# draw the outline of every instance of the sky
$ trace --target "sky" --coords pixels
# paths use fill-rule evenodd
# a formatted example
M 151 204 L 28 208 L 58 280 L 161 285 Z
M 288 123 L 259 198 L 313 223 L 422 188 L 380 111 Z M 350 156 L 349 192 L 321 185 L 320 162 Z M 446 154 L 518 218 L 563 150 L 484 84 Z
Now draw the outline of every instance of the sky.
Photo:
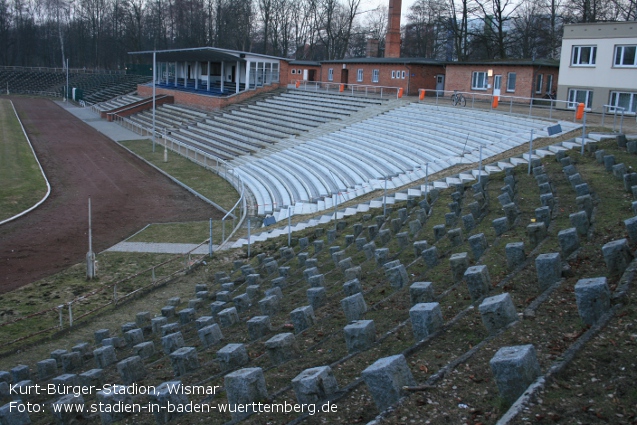
M 364 11 L 373 9 L 380 5 L 384 4 L 384 5 L 388 6 L 390 0 L 361 0 L 359 10 Z M 406 15 L 408 14 L 409 7 L 417 0 L 402 0 L 402 18 L 403 16 L 402 22 L 404 23 L 406 19 Z

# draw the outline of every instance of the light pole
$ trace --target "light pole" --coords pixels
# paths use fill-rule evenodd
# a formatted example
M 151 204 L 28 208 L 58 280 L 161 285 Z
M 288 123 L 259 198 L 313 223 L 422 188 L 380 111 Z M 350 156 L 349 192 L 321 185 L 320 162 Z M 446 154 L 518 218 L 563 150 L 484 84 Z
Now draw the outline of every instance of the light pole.
M 92 235 L 91 204 L 91 200 L 89 196 L 88 201 L 88 240 L 89 248 L 88 252 L 86 256 L 87 262 L 87 270 L 86 275 L 89 280 L 95 278 L 95 256 L 92 249 Z
M 155 129 L 156 121 L 155 111 L 156 107 L 156 103 L 155 99 L 156 95 L 156 51 L 153 51 L 153 64 L 152 69 L 153 75 L 152 98 L 153 96 L 152 103 L 152 152 L 155 153 L 155 135 L 156 127 Z

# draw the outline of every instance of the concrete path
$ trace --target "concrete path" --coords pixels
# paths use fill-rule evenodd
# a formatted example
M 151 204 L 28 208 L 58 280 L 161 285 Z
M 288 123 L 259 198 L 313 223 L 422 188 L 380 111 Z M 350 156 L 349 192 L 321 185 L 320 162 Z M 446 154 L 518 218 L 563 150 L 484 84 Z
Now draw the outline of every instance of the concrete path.
M 79 107 L 70 103 L 61 101 L 56 101 L 57 104 L 104 135 L 112 140 L 117 142 L 127 140 L 133 140 L 144 139 L 145 137 L 139 135 L 113 122 L 109 122 L 101 118 L 88 107 Z
M 204 245 L 197 248 L 198 245 L 194 244 L 172 243 L 158 243 L 136 242 L 121 242 L 107 249 L 106 252 L 126 252 L 147 253 L 170 254 L 186 254 L 193 250 L 192 254 L 201 255 L 208 254 L 209 250 L 208 245 Z M 216 251 L 218 246 L 213 244 L 213 251 Z

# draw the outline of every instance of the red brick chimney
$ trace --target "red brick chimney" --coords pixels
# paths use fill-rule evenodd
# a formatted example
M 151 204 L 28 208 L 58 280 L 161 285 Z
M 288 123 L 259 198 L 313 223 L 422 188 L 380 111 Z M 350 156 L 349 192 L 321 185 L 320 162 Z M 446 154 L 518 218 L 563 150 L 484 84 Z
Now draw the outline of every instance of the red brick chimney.
M 388 28 L 386 36 L 385 57 L 390 58 L 400 58 L 400 53 L 401 42 L 400 35 L 401 13 L 401 0 L 390 0 L 389 5 Z

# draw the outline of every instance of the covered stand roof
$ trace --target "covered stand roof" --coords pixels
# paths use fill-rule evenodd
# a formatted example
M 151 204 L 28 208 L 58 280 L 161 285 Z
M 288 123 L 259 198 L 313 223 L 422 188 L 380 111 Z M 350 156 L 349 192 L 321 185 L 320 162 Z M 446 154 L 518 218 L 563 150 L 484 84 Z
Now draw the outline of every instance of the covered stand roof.
M 215 62 L 246 62 L 245 56 L 281 60 L 282 58 L 253 53 L 210 47 L 200 47 L 198 48 L 159 50 L 154 51 L 150 50 L 146 51 L 128 52 L 132 55 L 152 55 L 155 51 L 157 61 L 162 62 L 208 62 L 206 61 Z

